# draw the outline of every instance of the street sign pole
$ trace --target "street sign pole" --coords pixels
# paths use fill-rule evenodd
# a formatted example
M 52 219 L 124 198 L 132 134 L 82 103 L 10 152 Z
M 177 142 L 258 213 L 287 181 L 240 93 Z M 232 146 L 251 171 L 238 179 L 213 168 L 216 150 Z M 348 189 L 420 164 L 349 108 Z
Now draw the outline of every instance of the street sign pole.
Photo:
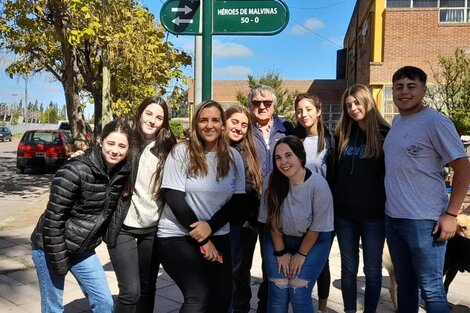
M 212 0 L 202 0 L 202 17 L 203 22 L 202 35 L 202 53 L 203 57 L 202 80 L 202 100 L 210 100 L 212 97 L 212 8 Z

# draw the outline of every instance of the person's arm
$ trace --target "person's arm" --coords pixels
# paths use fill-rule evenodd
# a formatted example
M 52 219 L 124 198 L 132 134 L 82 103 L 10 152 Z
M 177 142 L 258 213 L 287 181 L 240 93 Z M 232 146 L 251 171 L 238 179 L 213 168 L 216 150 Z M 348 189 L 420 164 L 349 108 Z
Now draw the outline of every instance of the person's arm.
M 164 191 L 166 203 L 168 204 L 172 212 L 180 224 L 190 231 L 192 230 L 191 224 L 195 223 L 195 222 L 199 221 L 196 215 L 187 202 L 185 198 L 185 192 L 165 188 Z
M 470 183 L 470 163 L 467 157 L 463 157 L 455 160 L 449 163 L 450 166 L 454 171 L 452 182 L 452 190 L 448 206 L 445 214 L 437 222 L 433 232 L 436 235 L 440 229 L 440 234 L 438 240 L 447 240 L 451 238 L 455 235 L 457 224 L 456 219 L 463 201 L 467 193 L 467 190 Z
M 289 272 L 289 277 L 292 278 L 299 274 L 307 255 L 316 242 L 319 234 L 320 233 L 316 231 L 308 230 L 304 237 L 300 246 L 296 254 L 293 255 L 291 260 Z
M 271 230 L 271 236 L 275 253 L 277 260 L 278 268 L 278 272 L 281 273 L 281 271 L 287 277 L 289 277 L 289 266 L 291 259 L 292 255 L 291 254 L 286 252 L 285 249 L 285 245 L 284 245 L 282 232 L 279 230 Z
M 65 224 L 69 218 L 70 212 L 76 200 L 76 198 L 80 193 L 81 186 L 79 172 L 71 166 L 67 165 L 58 170 L 52 181 L 49 199 L 43 218 L 43 248 L 51 271 L 56 275 L 62 276 L 66 275 L 70 267 L 70 263 L 67 248 L 65 234 Z

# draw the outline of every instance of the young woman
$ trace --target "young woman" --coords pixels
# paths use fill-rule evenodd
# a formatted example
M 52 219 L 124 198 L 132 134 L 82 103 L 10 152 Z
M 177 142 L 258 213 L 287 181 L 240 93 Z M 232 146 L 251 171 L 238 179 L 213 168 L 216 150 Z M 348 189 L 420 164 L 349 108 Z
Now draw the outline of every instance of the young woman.
M 315 283 L 327 260 L 331 243 L 331 233 L 333 229 L 333 217 L 332 196 L 327 182 L 321 175 L 311 171 L 305 167 L 306 161 L 306 154 L 301 140 L 293 136 L 288 136 L 277 141 L 274 150 L 273 161 L 275 165 L 266 190 L 263 194 L 260 208 L 259 221 L 266 224 L 271 233 L 265 236 L 264 248 L 268 285 L 268 312 L 277 313 L 287 313 L 290 301 L 294 313 L 314 312 L 311 293 Z
M 202 313 L 207 312 L 221 313 L 227 311 L 231 301 L 232 291 L 232 276 L 228 221 L 232 209 L 239 209 L 242 197 L 245 192 L 245 181 L 243 161 L 239 153 L 224 139 L 223 132 L 225 120 L 222 108 L 217 102 L 209 100 L 200 104 L 192 121 L 189 141 L 178 144 L 166 160 L 162 185 L 166 201 L 158 227 L 158 249 L 164 269 L 175 282 L 183 293 L 184 299 L 180 312 Z
M 297 125 L 295 128 L 295 132 L 298 137 L 303 140 L 304 148 L 306 152 L 306 167 L 312 171 L 322 175 L 325 178 L 327 178 L 327 167 L 330 157 L 334 157 L 334 137 L 323 123 L 321 105 L 320 99 L 316 95 L 309 93 L 302 93 L 297 96 L 294 102 Z M 331 279 L 328 259 L 317 281 L 318 301 L 318 313 L 326 312 L 330 288 Z
M 131 164 L 131 170 L 130 181 L 111 220 L 105 239 L 118 282 L 119 292 L 115 309 L 116 313 L 153 312 L 157 277 L 160 262 L 157 254 L 156 243 L 156 229 L 160 213 L 163 206 L 163 196 L 160 190 L 164 162 L 176 141 L 170 129 L 168 105 L 161 97 L 147 97 L 138 108 L 134 120 L 134 136 L 132 153 L 130 158 Z
M 382 256 L 384 241 L 384 220 L 385 200 L 384 177 L 385 173 L 383 151 L 382 147 L 384 139 L 389 129 L 388 123 L 384 120 L 378 111 L 376 104 L 368 88 L 362 85 L 354 85 L 345 91 L 342 98 L 342 115 L 336 130 L 336 135 L 338 142 L 338 151 L 335 163 L 335 173 L 332 185 L 335 213 L 335 230 L 337 235 L 341 257 L 341 287 L 345 312 L 356 312 L 357 284 L 357 276 L 359 261 L 359 240 L 362 244 L 364 263 L 364 272 L 366 279 L 364 306 L 364 313 L 376 312 L 380 294 L 382 278 Z
M 243 200 L 239 207 L 233 210 L 230 222 L 230 238 L 232 258 L 233 286 L 232 307 L 234 312 L 248 312 L 251 307 L 245 307 L 251 297 L 251 278 L 250 271 L 252 264 L 252 254 L 250 253 L 255 247 L 251 245 L 256 243 L 256 237 L 253 238 L 253 230 L 257 225 L 257 220 L 260 195 L 262 187 L 262 180 L 259 160 L 257 154 L 257 150 L 252 133 L 252 124 L 249 111 L 245 108 L 240 106 L 232 106 L 225 111 L 226 124 L 225 124 L 227 141 L 240 153 L 243 160 L 245 171 L 245 194 Z M 249 240 L 250 237 L 255 240 Z
M 41 312 L 63 312 L 63 294 L 65 275 L 70 271 L 79 282 L 90 303 L 92 311 L 96 313 L 113 312 L 113 301 L 102 266 L 94 250 L 100 243 L 104 229 L 117 203 L 129 173 L 125 161 L 132 133 L 130 126 L 122 120 L 116 120 L 104 126 L 101 136 L 101 146 L 91 147 L 84 156 L 72 159 L 58 170 L 51 184 L 50 197 L 45 211 L 41 216 L 31 237 L 32 245 L 32 255 L 38 277 L 41 296 Z

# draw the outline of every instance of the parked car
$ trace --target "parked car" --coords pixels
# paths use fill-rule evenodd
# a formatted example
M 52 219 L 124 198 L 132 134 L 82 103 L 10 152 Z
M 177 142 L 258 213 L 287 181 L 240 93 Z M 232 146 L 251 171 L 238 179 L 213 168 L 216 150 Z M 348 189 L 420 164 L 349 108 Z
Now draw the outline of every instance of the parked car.
M 86 141 L 89 143 L 93 142 L 92 141 L 93 136 L 93 132 L 91 127 L 90 124 L 86 123 L 85 122 L 86 134 Z M 61 130 L 66 130 L 71 131 L 71 128 L 69 123 L 67 122 L 61 122 L 58 129 Z
M 72 136 L 70 131 L 62 130 L 30 130 L 25 132 L 17 148 L 17 167 L 20 172 L 24 174 L 25 168 L 54 168 L 56 169 L 63 165 L 72 153 L 76 151 L 76 148 L 73 142 Z
M 9 140 L 7 141 L 12 141 L 12 134 L 8 127 L 0 127 L 0 141 L 5 142 L 3 141 Z

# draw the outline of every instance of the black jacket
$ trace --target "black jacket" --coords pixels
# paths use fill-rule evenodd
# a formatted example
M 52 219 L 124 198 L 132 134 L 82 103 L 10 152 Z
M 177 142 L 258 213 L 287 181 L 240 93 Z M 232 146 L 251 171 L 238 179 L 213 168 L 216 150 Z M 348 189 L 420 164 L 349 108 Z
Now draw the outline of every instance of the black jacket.
M 31 236 L 32 244 L 44 250 L 51 271 L 57 275 L 65 275 L 70 268 L 73 257 L 94 250 L 101 242 L 101 237 L 105 228 L 121 194 L 123 186 L 127 180 L 129 172 L 127 165 L 122 162 L 107 171 L 100 147 L 91 147 L 84 156 L 71 160 L 58 170 L 52 181 L 49 200 L 46 210 L 41 216 L 36 227 Z

